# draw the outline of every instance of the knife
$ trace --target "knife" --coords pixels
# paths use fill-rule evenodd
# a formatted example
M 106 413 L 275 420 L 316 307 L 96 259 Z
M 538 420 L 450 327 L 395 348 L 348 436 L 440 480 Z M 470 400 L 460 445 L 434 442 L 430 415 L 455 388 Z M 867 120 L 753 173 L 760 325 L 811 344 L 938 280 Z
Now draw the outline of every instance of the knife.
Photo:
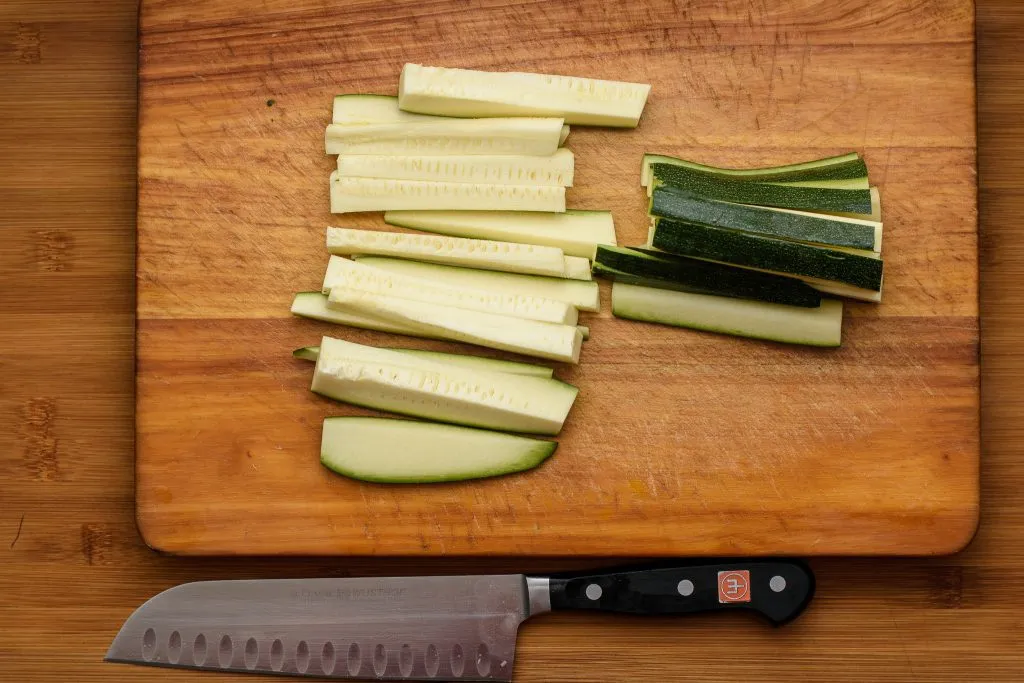
M 245 580 L 208 581 L 183 584 L 160 593 L 139 607 L 125 622 L 106 655 L 108 661 L 210 670 L 385 680 L 511 681 L 518 626 L 528 618 L 553 610 L 593 610 L 644 615 L 679 615 L 711 611 L 751 610 L 777 625 L 794 619 L 804 610 L 814 593 L 814 576 L 806 565 L 797 561 L 769 559 L 697 562 L 549 576 L 499 575 L 428 577 Z

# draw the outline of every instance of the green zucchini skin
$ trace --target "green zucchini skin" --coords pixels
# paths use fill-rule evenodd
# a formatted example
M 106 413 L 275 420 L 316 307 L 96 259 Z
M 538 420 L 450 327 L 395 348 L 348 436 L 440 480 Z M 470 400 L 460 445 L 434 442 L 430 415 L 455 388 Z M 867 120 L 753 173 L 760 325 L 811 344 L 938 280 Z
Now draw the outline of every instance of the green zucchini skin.
M 651 165 L 653 185 L 674 185 L 706 198 L 738 203 L 815 211 L 838 211 L 869 215 L 872 209 L 870 191 L 790 186 L 753 182 L 736 182 L 719 178 L 712 174 L 669 164 L 656 163 Z
M 654 188 L 649 211 L 651 215 L 676 220 L 803 242 L 868 250 L 875 249 L 875 228 L 869 225 L 861 225 L 832 220 L 827 216 L 814 217 L 739 204 L 735 204 L 707 199 L 684 189 L 669 185 Z
M 814 308 L 820 305 L 822 297 L 818 291 L 798 280 L 695 259 L 664 254 L 654 255 L 624 248 L 602 246 L 598 247 L 593 266 L 594 274 L 614 281 L 659 288 L 708 294 Z
M 655 228 L 651 246 L 657 249 L 679 255 L 736 265 L 843 283 L 875 291 L 881 290 L 883 264 L 880 259 L 857 254 L 709 226 L 659 219 Z
M 789 165 L 751 169 L 732 169 L 709 166 L 683 159 L 647 153 L 644 157 L 644 165 L 659 163 L 674 165 L 711 174 L 722 179 L 743 182 L 785 182 L 837 180 L 866 177 L 868 173 L 866 163 L 854 153 Z

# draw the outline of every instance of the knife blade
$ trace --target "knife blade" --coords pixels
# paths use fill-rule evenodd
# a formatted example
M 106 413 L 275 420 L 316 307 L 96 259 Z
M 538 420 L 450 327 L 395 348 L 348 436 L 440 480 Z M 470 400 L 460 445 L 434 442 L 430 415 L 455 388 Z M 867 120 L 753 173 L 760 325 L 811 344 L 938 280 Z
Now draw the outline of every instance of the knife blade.
M 757 612 L 773 624 L 784 624 L 802 613 L 814 594 L 814 576 L 805 564 L 791 560 L 722 560 L 647 566 L 548 576 L 502 575 L 316 579 L 236 580 L 187 583 L 165 590 L 139 607 L 123 625 L 105 657 L 109 661 L 159 666 L 320 677 L 417 680 L 511 681 L 517 630 L 525 619 L 552 610 L 574 609 L 657 615 L 743 609 Z

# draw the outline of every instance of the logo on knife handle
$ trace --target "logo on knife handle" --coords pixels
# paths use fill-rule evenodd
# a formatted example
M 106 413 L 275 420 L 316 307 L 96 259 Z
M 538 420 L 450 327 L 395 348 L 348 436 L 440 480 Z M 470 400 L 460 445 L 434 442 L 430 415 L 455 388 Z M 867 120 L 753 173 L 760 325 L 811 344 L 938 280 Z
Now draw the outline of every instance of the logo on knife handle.
M 750 579 L 748 570 L 737 570 L 733 571 L 718 571 L 718 591 L 720 603 L 742 603 L 751 601 L 750 590 Z

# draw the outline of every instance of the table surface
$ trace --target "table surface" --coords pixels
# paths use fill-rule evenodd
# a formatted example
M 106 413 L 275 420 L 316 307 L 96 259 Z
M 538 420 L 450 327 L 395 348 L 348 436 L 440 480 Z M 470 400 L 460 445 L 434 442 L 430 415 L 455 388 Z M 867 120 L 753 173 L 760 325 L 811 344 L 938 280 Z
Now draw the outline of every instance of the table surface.
M 6 0 L 0 7 L 0 88 L 8 102 L 7 126 L 0 128 L 0 196 L 5 202 L 0 221 L 0 485 L 0 679 L 15 681 L 207 681 L 202 674 L 103 664 L 102 656 L 124 617 L 151 594 L 180 582 L 198 579 L 554 569 L 585 566 L 585 561 L 438 560 L 310 559 L 186 559 L 158 555 L 141 543 L 133 518 L 133 405 L 136 3 L 125 0 Z M 1021 680 L 1024 664 L 1024 525 L 1024 343 L 1024 238 L 1018 225 L 1024 205 L 1024 69 L 1018 58 L 1024 45 L 1024 5 L 1016 0 L 979 0 L 978 17 L 982 279 L 983 395 L 982 525 L 974 544 L 958 556 L 924 559 L 816 560 L 820 594 L 804 618 L 779 631 L 739 617 L 636 620 L 558 614 L 526 625 L 521 633 L 516 682 L 609 682 L 650 677 L 662 681 L 884 681 Z

